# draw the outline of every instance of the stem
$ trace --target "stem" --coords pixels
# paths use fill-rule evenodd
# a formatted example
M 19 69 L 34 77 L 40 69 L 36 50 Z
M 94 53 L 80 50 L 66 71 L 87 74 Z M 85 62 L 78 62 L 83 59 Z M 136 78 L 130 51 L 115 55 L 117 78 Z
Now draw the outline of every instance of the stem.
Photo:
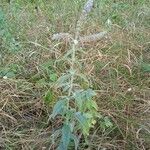
M 75 54 L 76 54 L 77 43 L 76 45 L 75 41 L 72 42 L 74 42 L 72 46 L 72 51 L 71 58 L 72 62 L 70 68 L 71 71 L 74 70 L 75 62 L 76 58 Z M 71 73 L 70 83 L 70 87 L 68 93 L 68 97 L 70 97 L 72 93 L 73 87 L 73 85 L 75 73 L 73 73 L 72 75 Z M 69 98 L 67 104 L 67 109 L 69 109 Z M 67 122 L 69 122 L 69 118 L 68 117 Z
M 71 71 L 74 70 L 75 66 L 76 56 L 75 57 L 76 51 L 76 50 L 78 47 L 79 38 L 81 29 L 81 27 L 88 14 L 91 10 L 93 6 L 93 0 L 88 0 L 87 3 L 86 3 L 81 15 L 78 21 L 77 22 L 76 30 L 75 35 L 72 46 L 72 53 L 71 58 L 72 62 L 70 68 Z M 73 73 L 72 75 L 71 73 L 70 83 L 70 87 L 68 93 L 68 97 L 71 96 L 72 91 L 73 89 L 73 85 L 75 73 Z M 69 108 L 69 99 L 68 101 L 67 108 Z
M 74 70 L 74 68 L 76 57 L 75 59 L 76 45 L 78 45 L 74 42 L 72 46 L 72 59 L 71 57 L 72 62 L 70 68 L 72 70 Z M 72 91 L 74 78 L 74 74 L 71 75 L 70 84 L 70 88 L 68 94 L 68 96 L 70 96 Z

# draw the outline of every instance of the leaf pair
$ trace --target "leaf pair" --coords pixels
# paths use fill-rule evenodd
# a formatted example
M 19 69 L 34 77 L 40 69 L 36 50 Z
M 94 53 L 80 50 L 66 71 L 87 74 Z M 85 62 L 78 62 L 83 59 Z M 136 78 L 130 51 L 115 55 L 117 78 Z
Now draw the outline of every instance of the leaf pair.
M 81 111 L 81 112 L 87 109 L 86 108 L 85 106 L 88 106 L 85 104 L 91 103 L 89 104 L 94 105 L 92 106 L 96 108 L 97 111 L 97 109 L 96 102 L 95 104 L 93 100 L 92 102 L 92 97 L 96 95 L 96 94 L 92 89 L 88 89 L 86 90 L 79 90 L 75 92 L 74 92 L 73 96 L 78 107 L 79 111 Z M 89 101 L 91 102 L 88 102 Z
M 53 119 L 57 116 L 55 115 L 61 114 L 61 116 L 64 112 L 64 110 L 66 106 L 66 99 L 61 99 L 63 100 L 59 100 L 55 105 L 53 109 L 53 111 L 51 115 L 50 114 L 50 118 L 54 118 Z

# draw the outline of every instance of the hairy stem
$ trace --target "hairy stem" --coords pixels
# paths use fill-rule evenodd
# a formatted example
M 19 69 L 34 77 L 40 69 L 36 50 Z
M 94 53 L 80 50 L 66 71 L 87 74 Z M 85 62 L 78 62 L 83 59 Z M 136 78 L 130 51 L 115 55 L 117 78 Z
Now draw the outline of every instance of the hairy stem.
M 75 66 L 75 62 L 76 58 L 75 53 L 76 55 L 77 42 L 76 44 L 74 39 L 74 42 L 72 46 L 72 57 L 71 55 L 72 59 L 71 57 L 72 64 L 71 62 L 70 70 L 72 71 L 76 68 L 74 68 Z M 73 88 L 74 76 L 75 73 L 74 72 L 71 76 L 70 83 L 70 88 L 68 94 L 68 96 L 70 96 Z

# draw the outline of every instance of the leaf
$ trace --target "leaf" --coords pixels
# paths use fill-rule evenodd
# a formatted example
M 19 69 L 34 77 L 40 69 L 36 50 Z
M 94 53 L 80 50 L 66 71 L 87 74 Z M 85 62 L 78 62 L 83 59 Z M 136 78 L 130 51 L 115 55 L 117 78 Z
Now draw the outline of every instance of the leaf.
M 66 124 L 65 123 L 62 129 L 62 141 L 64 146 L 64 150 L 65 148 L 67 150 L 68 148 L 69 143 L 71 138 L 71 130 L 70 125 Z
M 64 84 L 63 88 L 63 92 L 67 92 L 68 91 L 70 87 L 70 83 L 65 83 L 67 84 Z
M 9 70 L 9 68 L 3 67 L 5 68 L 0 68 L 0 73 L 2 76 L 6 75 L 6 74 Z
M 45 102 L 48 103 L 52 102 L 52 101 L 54 97 L 53 92 L 52 91 L 48 91 L 45 96 L 44 99 Z
M 65 108 L 66 100 L 59 100 L 55 105 L 52 113 L 50 117 L 55 118 L 55 116 L 62 113 L 63 111 L 64 106 Z
M 70 86 L 70 83 L 68 82 L 64 83 L 63 83 L 59 85 L 60 86 L 58 87 L 63 89 L 63 91 L 67 91 Z
M 91 98 L 96 95 L 95 91 L 91 90 L 93 89 L 89 89 L 85 91 L 86 96 L 87 100 L 93 99 Z
M 72 134 L 71 137 L 72 140 L 73 138 L 75 146 L 75 150 L 77 150 L 79 144 L 79 140 L 78 140 L 77 136 Z
M 56 73 L 52 73 L 51 75 L 50 73 L 50 79 L 53 83 L 54 82 L 57 80 L 57 74 Z
M 90 119 L 94 116 L 92 114 L 88 113 L 85 114 L 86 118 Z
M 5 76 L 9 78 L 11 78 L 15 77 L 15 73 L 11 71 L 7 72 Z
M 82 95 L 82 91 L 81 90 L 74 92 L 74 95 L 73 96 L 80 111 L 81 111 L 83 104 L 83 100 L 84 100 Z
M 90 109 L 96 108 L 94 109 L 97 110 L 98 110 L 98 108 L 97 104 L 93 101 L 91 100 L 94 95 L 95 97 L 96 93 L 91 89 L 90 89 L 83 91 L 84 90 L 79 90 L 73 93 L 75 94 L 73 96 L 80 111 L 82 111 L 83 106 L 85 108 L 84 106 L 86 106 Z
M 150 72 L 150 64 L 148 63 L 142 63 L 141 66 L 142 71 L 145 72 Z
M 96 122 L 96 120 L 95 120 L 93 115 L 90 113 L 85 113 L 85 117 L 87 118 L 88 126 L 90 128 L 94 127 L 94 125 Z
M 94 108 L 96 108 L 94 109 L 98 111 L 98 106 L 96 102 L 92 100 L 91 101 L 91 106 Z
M 88 135 L 89 133 L 89 125 L 86 117 L 82 114 L 80 113 L 82 112 L 78 112 L 74 115 L 76 115 L 76 117 L 80 124 L 82 128 L 84 135 Z
M 58 150 L 68 150 L 66 149 L 65 149 L 63 144 L 62 141 L 61 141 L 57 149 Z
M 109 118 L 107 117 L 104 118 L 105 124 L 105 126 L 108 127 L 112 127 L 113 125 Z
M 70 79 L 71 75 L 72 74 L 66 74 L 62 76 L 57 80 L 57 86 L 59 87 L 63 84 L 65 83 Z
M 86 105 L 89 110 L 93 110 L 94 107 L 94 110 L 98 111 L 98 106 L 95 101 L 91 100 L 89 101 L 88 102 L 87 100 Z

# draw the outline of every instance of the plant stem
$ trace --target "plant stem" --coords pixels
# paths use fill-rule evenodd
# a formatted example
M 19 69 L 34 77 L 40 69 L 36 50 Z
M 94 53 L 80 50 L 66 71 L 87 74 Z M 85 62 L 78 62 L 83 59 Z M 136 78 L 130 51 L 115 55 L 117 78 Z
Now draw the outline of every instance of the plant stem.
M 74 42 L 72 46 L 72 57 L 71 55 L 72 59 L 71 57 L 72 62 L 70 68 L 71 72 L 72 70 L 73 72 L 75 63 L 76 57 L 75 59 L 76 55 L 75 57 L 76 49 L 76 45 L 78 45 Z M 68 96 L 71 96 L 72 88 L 73 88 L 74 76 L 74 72 L 71 76 L 70 83 L 70 90 L 69 88 Z

